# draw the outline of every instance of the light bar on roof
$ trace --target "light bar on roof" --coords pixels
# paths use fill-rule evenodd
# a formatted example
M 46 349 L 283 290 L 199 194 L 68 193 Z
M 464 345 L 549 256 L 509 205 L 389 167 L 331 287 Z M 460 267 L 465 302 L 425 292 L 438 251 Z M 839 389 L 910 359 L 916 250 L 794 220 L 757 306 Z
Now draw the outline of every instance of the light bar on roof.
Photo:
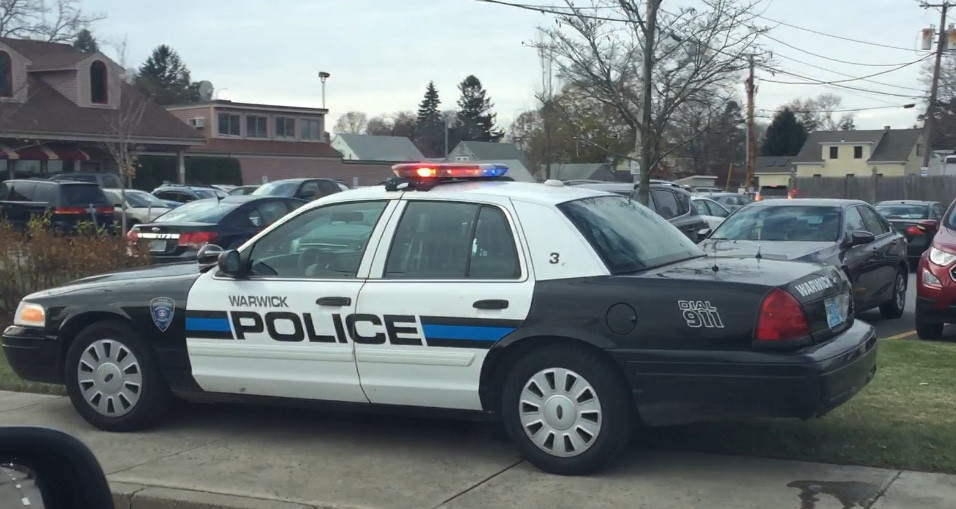
M 420 179 L 461 178 L 492 178 L 504 176 L 508 170 L 508 166 L 497 164 L 473 164 L 451 163 L 406 163 L 393 165 L 392 170 L 398 177 Z

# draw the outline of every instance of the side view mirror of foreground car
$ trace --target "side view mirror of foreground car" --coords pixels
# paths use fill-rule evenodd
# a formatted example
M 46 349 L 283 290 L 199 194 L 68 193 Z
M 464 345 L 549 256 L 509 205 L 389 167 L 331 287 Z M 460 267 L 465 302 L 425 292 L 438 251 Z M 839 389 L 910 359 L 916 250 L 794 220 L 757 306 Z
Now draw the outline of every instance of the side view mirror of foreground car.
M 5 481 L 0 489 L 9 493 L 3 493 L 2 500 L 19 500 L 25 506 L 49 509 L 96 508 L 113 509 L 114 505 L 107 480 L 99 463 L 91 451 L 81 442 L 72 436 L 56 430 L 34 427 L 0 427 L 0 471 Z
M 867 244 L 871 243 L 875 241 L 875 237 L 873 233 L 866 231 L 854 231 L 851 235 L 850 242 L 850 246 L 854 246 Z
M 199 264 L 209 264 L 218 262 L 219 257 L 223 251 L 223 248 L 214 244 L 204 244 L 199 250 L 197 254 L 197 259 Z
M 220 253 L 218 257 L 218 268 L 223 274 L 231 276 L 236 276 L 240 275 L 241 265 L 241 260 L 238 251 L 234 250 L 228 250 Z

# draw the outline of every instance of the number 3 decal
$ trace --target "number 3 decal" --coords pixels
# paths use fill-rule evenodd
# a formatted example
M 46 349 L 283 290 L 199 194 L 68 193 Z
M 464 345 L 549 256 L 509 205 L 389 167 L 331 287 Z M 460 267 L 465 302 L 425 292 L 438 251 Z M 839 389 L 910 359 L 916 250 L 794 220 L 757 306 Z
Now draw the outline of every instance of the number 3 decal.
M 549 260 L 551 264 L 555 264 L 559 263 L 560 259 L 560 257 L 559 253 L 554 252 L 550 254 L 550 260 Z

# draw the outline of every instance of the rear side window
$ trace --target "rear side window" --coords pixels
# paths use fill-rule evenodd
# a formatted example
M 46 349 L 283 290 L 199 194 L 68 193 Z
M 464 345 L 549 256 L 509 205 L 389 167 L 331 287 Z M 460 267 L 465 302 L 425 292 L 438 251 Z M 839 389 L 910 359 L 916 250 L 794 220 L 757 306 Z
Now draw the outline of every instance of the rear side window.
M 54 184 L 37 184 L 34 195 L 34 199 L 33 201 L 55 205 L 57 202 L 57 186 Z
M 9 195 L 5 200 L 12 201 L 33 201 L 34 191 L 36 186 L 36 182 L 26 182 L 21 181 L 17 182 L 11 182 L 7 184 L 10 185 Z
M 95 185 L 77 184 L 67 184 L 61 186 L 61 201 L 60 205 L 66 206 L 87 205 L 91 204 L 96 205 L 109 205 L 110 203 L 100 187 Z

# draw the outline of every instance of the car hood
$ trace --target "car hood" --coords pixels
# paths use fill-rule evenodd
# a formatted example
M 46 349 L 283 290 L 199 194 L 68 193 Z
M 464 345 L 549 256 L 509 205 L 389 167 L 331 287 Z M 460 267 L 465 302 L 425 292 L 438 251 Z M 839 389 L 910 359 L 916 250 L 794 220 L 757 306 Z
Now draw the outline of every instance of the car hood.
M 835 242 L 780 241 L 753 241 L 706 239 L 699 244 L 702 251 L 709 256 L 728 257 L 750 257 L 755 258 L 759 252 L 761 259 L 766 260 L 807 261 L 823 261 L 838 250 Z
M 107 287 L 160 278 L 179 278 L 194 279 L 200 277 L 203 266 L 194 261 L 185 263 L 167 264 L 123 270 L 88 277 L 72 281 L 61 286 L 31 294 L 26 299 L 42 298 L 91 291 L 100 291 Z
M 948 227 L 943 223 L 935 235 L 933 242 L 934 247 L 940 248 L 950 252 L 956 252 L 956 232 Z

